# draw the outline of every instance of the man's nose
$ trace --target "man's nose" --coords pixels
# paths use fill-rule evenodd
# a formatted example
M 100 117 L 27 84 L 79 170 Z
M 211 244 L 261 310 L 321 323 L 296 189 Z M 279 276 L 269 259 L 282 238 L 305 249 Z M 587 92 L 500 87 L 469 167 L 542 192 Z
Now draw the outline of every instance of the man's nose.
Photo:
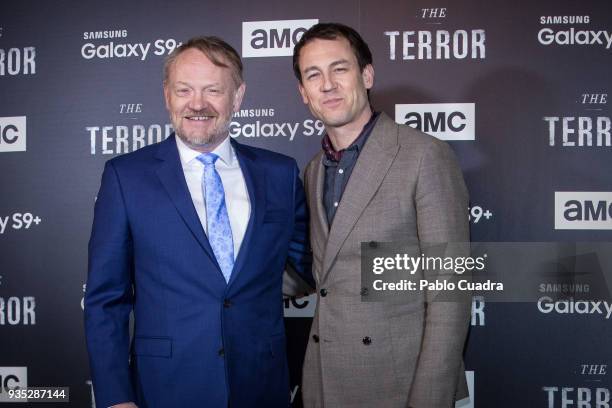
M 327 92 L 335 89 L 336 88 L 336 84 L 332 75 L 328 74 L 325 74 L 321 77 L 323 78 L 322 85 L 322 90 L 323 92 Z
M 207 101 L 203 93 L 198 92 L 194 92 L 190 100 L 189 101 L 189 108 L 194 111 L 200 111 L 207 107 Z

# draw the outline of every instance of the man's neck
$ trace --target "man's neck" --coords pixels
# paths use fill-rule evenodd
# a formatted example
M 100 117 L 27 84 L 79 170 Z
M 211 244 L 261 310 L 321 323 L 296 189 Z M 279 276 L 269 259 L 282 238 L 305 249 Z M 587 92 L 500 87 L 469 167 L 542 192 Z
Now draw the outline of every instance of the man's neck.
M 325 127 L 335 151 L 340 151 L 349 147 L 359 136 L 361 132 L 370 119 L 373 113 L 369 105 L 363 110 L 356 120 L 339 127 Z

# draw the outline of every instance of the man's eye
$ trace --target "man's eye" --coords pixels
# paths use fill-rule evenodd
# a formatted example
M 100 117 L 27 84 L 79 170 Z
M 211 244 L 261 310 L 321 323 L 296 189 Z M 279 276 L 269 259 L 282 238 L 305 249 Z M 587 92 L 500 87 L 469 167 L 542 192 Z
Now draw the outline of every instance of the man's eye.
M 187 95 L 189 93 L 189 89 L 183 88 L 181 88 L 176 90 L 176 93 L 181 96 Z
M 307 79 L 309 80 L 314 79 L 320 75 L 317 73 L 313 73 L 308 75 L 307 74 Z
M 335 67 L 335 72 L 345 72 L 347 69 L 344 67 L 337 67 L 336 69 Z

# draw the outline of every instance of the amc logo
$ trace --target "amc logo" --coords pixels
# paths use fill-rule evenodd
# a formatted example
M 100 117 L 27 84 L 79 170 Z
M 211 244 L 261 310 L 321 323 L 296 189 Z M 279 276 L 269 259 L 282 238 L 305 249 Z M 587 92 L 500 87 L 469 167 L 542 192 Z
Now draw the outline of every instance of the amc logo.
M 304 20 L 255 21 L 254 22 L 242 22 L 242 58 L 255 57 L 266 57 L 289 56 L 293 55 L 293 47 L 310 27 L 318 23 L 318 19 L 308 19 Z
M 26 151 L 26 116 L 21 116 L 19 117 L 0 117 L 0 152 L 11 152 Z
M 475 400 L 474 387 L 474 381 L 475 371 L 465 371 L 466 383 L 467 381 L 469 395 L 465 398 L 455 402 L 455 408 L 474 408 L 475 404 L 474 405 Z
M 315 293 L 311 295 L 306 297 L 298 298 L 292 297 L 284 300 L 284 317 L 314 317 L 314 312 L 315 310 L 317 297 Z
M 555 192 L 555 230 L 612 230 L 612 192 Z
M 475 140 L 475 103 L 441 103 L 439 104 L 399 104 L 395 105 L 395 121 L 399 124 L 407 125 L 438 138 L 442 140 Z
M 25 402 L 25 400 L 17 401 L 14 399 L 9 399 L 8 392 L 10 390 L 14 390 L 26 388 L 28 387 L 27 382 L 27 367 L 0 367 L 0 402 Z

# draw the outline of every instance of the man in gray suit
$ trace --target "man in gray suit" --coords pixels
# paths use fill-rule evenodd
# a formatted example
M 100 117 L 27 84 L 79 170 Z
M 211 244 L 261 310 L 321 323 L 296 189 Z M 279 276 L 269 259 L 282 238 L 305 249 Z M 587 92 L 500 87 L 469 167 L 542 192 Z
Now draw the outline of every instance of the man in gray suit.
M 305 407 L 404 407 L 425 408 L 452 407 L 456 397 L 465 397 L 466 387 L 462 361 L 462 352 L 467 333 L 470 309 L 470 294 L 460 295 L 451 302 L 432 301 L 436 292 L 406 293 L 406 302 L 364 302 L 373 289 L 361 286 L 361 242 L 369 242 L 372 248 L 379 242 L 407 242 L 428 243 L 465 242 L 469 240 L 467 190 L 454 154 L 446 143 L 406 126 L 399 126 L 384 113 L 374 113 L 367 95 L 375 80 L 370 49 L 356 31 L 342 24 L 317 24 L 305 33 L 294 49 L 293 63 L 302 97 L 314 116 L 325 124 L 327 134 L 322 141 L 323 149 L 310 162 L 305 171 L 305 184 L 311 217 L 310 226 L 318 300 L 303 368 L 303 399 Z

